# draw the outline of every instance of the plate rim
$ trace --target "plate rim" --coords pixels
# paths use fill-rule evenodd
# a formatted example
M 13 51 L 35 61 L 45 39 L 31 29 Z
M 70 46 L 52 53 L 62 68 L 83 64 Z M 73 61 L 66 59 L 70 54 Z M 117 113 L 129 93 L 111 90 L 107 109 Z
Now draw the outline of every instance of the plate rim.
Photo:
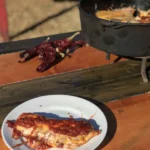
M 101 112 L 104 117 L 106 125 L 105 128 L 106 128 L 106 132 L 103 138 L 102 139 L 102 140 L 96 148 L 103 142 L 107 134 L 108 130 L 108 123 L 107 118 L 101 108 L 98 107 L 95 103 L 90 101 L 85 98 L 80 97 L 72 95 L 58 94 L 48 94 L 50 95 L 45 95 L 32 98 L 25 101 L 17 106 L 8 113 L 4 119 L 2 124 L 1 129 L 2 138 L 7 147 L 11 150 L 12 150 L 14 149 L 10 147 L 10 146 L 4 137 L 4 129 L 6 121 L 9 115 L 16 109 L 22 105 L 24 105 L 24 104 L 29 102 L 32 101 L 36 100 L 36 99 L 40 98 L 42 99 L 44 97 L 53 97 L 62 96 L 66 97 L 70 98 L 68 97 L 72 98 L 70 97 L 76 98 L 80 100 L 85 101 L 97 107 Z

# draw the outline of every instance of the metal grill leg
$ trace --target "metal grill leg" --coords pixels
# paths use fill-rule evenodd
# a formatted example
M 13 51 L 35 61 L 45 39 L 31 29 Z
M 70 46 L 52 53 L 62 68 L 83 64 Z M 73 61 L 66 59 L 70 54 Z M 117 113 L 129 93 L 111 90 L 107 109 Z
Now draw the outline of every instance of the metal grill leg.
M 106 60 L 110 60 L 110 53 L 106 53 Z
M 146 68 L 147 58 L 142 58 L 141 72 L 142 77 L 143 81 L 143 82 L 147 83 L 148 81 L 147 73 L 146 72 Z

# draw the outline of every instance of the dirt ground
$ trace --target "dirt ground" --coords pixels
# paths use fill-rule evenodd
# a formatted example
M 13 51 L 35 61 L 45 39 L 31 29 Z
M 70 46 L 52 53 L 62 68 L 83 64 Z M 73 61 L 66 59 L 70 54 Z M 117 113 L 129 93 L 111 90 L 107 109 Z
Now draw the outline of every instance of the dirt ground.
M 8 14 L 9 34 L 9 35 L 13 41 L 18 40 L 32 38 L 42 36 L 68 32 L 73 31 L 80 30 L 80 21 L 78 8 L 76 7 L 77 1 L 66 1 L 56 2 L 52 0 L 6 0 L 6 6 Z M 32 25 L 33 29 L 29 29 Z M 65 12 L 66 9 L 70 9 L 69 10 Z M 35 24 L 39 24 L 35 26 L 33 26 Z M 41 21 L 45 19 L 45 21 Z M 55 16 L 53 17 L 50 16 Z

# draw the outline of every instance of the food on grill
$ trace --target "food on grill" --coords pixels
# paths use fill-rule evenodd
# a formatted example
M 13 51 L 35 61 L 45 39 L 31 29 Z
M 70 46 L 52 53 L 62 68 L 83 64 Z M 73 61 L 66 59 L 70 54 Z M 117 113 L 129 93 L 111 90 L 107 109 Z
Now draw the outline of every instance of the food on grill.
M 107 20 L 111 20 L 124 22 L 135 23 L 150 23 L 150 10 L 145 11 L 143 10 L 137 10 L 133 7 L 125 7 L 123 8 L 114 9 L 108 10 L 100 10 L 96 12 L 96 16 L 99 18 Z
M 86 46 L 86 42 L 82 40 L 73 40 L 73 38 L 80 33 L 76 33 L 76 34 L 68 38 L 60 40 L 58 40 L 50 42 L 48 38 L 45 42 L 44 42 L 33 48 L 25 51 L 21 53 L 20 52 L 20 57 L 24 59 L 22 60 L 20 60 L 19 63 L 23 63 L 37 56 L 38 56 L 40 61 L 42 61 L 42 63 L 38 66 L 36 70 L 39 72 L 43 72 L 50 68 L 51 67 L 56 63 L 61 60 L 66 56 L 67 56 L 69 52 L 73 49 L 77 49 L 75 48 Z
M 100 131 L 95 129 L 94 128 L 90 123 L 89 121 L 82 120 L 78 120 L 78 121 L 72 118 L 67 119 L 63 120 L 54 119 L 46 118 L 42 116 L 36 114 L 28 113 L 22 113 L 15 122 L 11 121 L 7 121 L 8 127 L 12 128 L 13 130 L 12 136 L 14 139 L 25 138 L 26 140 L 27 145 L 33 149 L 38 150 L 42 150 L 50 148 L 59 148 L 74 149 L 86 143 L 91 139 L 96 136 L 100 134 Z

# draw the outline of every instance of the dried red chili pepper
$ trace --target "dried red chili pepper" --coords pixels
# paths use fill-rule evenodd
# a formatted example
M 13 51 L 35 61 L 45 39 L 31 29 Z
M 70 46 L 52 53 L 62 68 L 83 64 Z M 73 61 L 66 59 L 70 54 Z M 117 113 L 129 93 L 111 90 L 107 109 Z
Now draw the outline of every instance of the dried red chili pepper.
M 37 49 L 35 46 L 35 48 L 28 50 L 24 52 L 20 53 L 20 58 L 24 58 L 24 60 L 23 61 L 19 60 L 19 63 L 22 63 L 27 61 L 38 55 Z
M 51 63 L 55 61 L 56 55 L 56 50 L 55 49 L 51 47 L 48 47 L 42 51 L 40 51 L 39 56 L 42 61 L 42 63 L 39 67 L 38 65 L 37 71 L 39 72 L 42 72 L 46 70 L 50 67 Z
M 62 40 L 58 40 L 51 42 L 48 41 L 48 40 L 40 44 L 34 48 L 21 53 L 20 56 L 20 58 L 24 58 L 24 60 L 22 61 L 18 61 L 21 63 L 25 62 L 37 56 L 39 56 L 39 59 L 43 62 L 37 68 L 38 73 L 39 72 L 42 72 L 46 70 L 52 66 L 52 62 L 53 63 L 55 62 L 57 58 L 62 59 L 66 56 L 67 53 L 69 53 L 69 49 L 74 49 L 80 47 L 86 46 L 86 42 L 81 40 L 75 41 L 71 40 L 79 33 L 77 33 L 75 34 L 69 38 L 64 39 Z

